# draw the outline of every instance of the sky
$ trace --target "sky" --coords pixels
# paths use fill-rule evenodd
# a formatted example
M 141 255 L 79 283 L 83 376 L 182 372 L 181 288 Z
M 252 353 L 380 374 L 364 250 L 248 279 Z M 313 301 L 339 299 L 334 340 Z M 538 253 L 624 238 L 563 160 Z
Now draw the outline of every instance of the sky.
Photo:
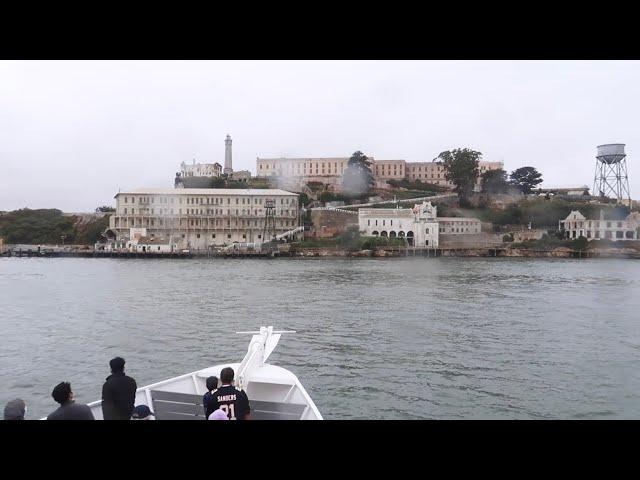
M 640 145 L 640 130 L 635 119 L 640 109 L 640 61 L 254 61 L 0 61 L 0 211 L 22 208 L 57 208 L 66 212 L 88 212 L 100 205 L 115 205 L 114 195 L 120 190 L 139 187 L 171 188 L 181 162 L 224 163 L 224 139 L 228 133 L 233 139 L 233 169 L 256 171 L 256 157 L 288 156 L 303 157 L 348 157 L 357 149 L 376 159 L 403 159 L 407 161 L 430 161 L 444 150 L 467 147 L 482 152 L 484 161 L 503 161 L 508 172 L 523 166 L 534 166 L 543 174 L 544 186 L 593 185 L 596 146 L 605 143 L 626 143 L 631 198 L 640 199 Z

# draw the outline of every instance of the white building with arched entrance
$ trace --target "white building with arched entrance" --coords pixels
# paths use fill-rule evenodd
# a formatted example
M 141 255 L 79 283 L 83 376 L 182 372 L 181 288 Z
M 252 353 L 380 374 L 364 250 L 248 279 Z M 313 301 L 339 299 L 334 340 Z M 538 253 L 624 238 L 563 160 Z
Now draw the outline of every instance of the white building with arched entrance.
M 405 208 L 376 208 L 359 210 L 359 229 L 362 235 L 369 236 L 377 236 L 393 238 L 405 238 L 410 246 L 438 248 L 439 231 L 437 219 L 437 207 L 428 202 L 423 203 L 415 205 L 413 209 Z

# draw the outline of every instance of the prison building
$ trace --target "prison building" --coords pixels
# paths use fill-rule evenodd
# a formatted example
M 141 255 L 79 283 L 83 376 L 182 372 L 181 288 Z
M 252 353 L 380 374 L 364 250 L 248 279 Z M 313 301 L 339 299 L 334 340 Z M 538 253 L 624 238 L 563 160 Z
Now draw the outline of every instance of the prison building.
M 263 242 L 267 201 L 273 201 L 273 217 L 276 235 L 296 229 L 299 223 L 298 194 L 276 189 L 159 189 L 141 188 L 116 193 L 116 212 L 111 216 L 107 236 L 113 242 L 127 242 L 135 231 L 148 238 L 163 244 L 176 245 L 179 249 L 202 250 L 238 242 Z

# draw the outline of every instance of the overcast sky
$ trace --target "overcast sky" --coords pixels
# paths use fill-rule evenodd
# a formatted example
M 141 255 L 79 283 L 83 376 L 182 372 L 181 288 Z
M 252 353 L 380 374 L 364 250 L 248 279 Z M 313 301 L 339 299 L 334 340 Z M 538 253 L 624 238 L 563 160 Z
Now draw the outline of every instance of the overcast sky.
M 248 169 L 255 173 L 256 156 L 348 156 L 358 149 L 377 159 L 403 159 L 407 161 L 430 161 L 445 149 L 468 147 L 483 152 L 485 160 L 504 161 L 507 172 L 528 164 L 541 170 L 546 186 L 593 184 L 596 146 L 603 143 L 626 143 L 632 199 L 640 197 L 640 132 L 636 118 L 640 109 L 640 63 L 636 61 L 149 61 L 0 61 L 0 211 L 21 208 L 57 208 L 68 212 L 91 211 L 98 205 L 113 205 L 118 188 L 171 187 L 181 161 L 224 162 L 224 138 L 228 132 L 233 140 L 233 169 Z

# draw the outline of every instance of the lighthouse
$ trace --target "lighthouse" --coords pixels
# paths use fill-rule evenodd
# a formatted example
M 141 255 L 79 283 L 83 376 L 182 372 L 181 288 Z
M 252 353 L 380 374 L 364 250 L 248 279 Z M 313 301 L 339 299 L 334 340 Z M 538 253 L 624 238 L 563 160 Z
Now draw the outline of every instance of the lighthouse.
M 232 174 L 233 170 L 232 165 L 232 141 L 231 137 L 227 134 L 225 141 L 225 160 L 223 173 L 228 175 Z

